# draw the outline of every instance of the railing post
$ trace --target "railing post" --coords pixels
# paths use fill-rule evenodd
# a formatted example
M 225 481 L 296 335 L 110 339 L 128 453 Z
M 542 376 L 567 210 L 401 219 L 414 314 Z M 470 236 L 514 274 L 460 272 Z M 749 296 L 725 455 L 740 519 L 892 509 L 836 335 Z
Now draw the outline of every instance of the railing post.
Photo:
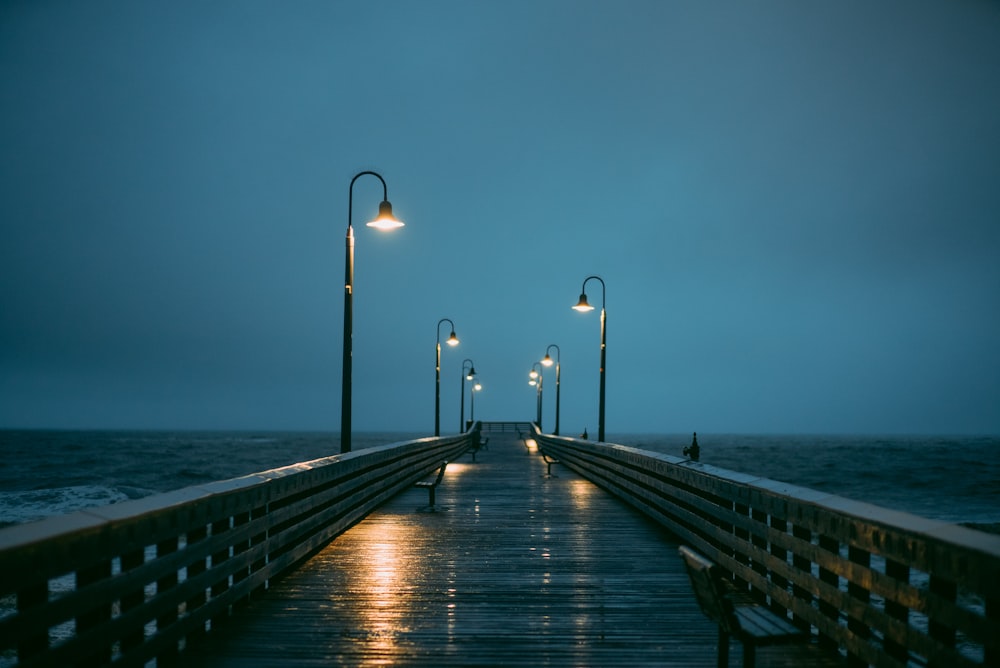
M 954 647 L 956 638 L 955 629 L 939 621 L 932 616 L 929 618 L 928 629 L 929 635 L 943 645 L 949 647 Z M 953 582 L 941 578 L 932 574 L 930 578 L 929 591 L 939 597 L 955 603 L 957 595 L 957 585 Z M 946 668 L 939 662 L 931 661 L 928 665 L 932 668 Z
M 849 615 L 847 623 L 848 628 L 856 637 L 867 641 L 871 635 L 870 630 L 866 623 Z M 866 605 L 870 604 L 871 594 L 869 589 L 852 581 L 848 581 L 848 595 Z M 866 568 L 870 567 L 870 553 L 854 546 L 848 546 L 848 558 L 850 562 Z M 860 668 L 869 664 L 853 653 L 848 653 L 848 665 Z
M 250 522 L 250 511 L 245 511 L 240 513 L 235 514 L 233 518 L 233 528 L 235 529 Z M 233 573 L 232 580 L 234 586 L 248 577 L 250 570 L 249 563 L 247 566 Z M 237 556 L 249 549 L 249 539 L 237 542 L 233 544 L 233 557 Z M 249 601 L 249 595 L 240 601 L 241 604 Z
M 46 650 L 49 644 L 48 630 L 44 628 L 35 633 L 21 638 L 18 642 L 18 661 L 23 662 L 35 655 Z M 47 603 L 49 594 L 47 582 L 38 585 L 19 590 L 17 594 L 17 609 L 19 613 L 29 611 L 36 606 Z
M 768 519 L 767 513 L 753 508 L 750 514 L 752 519 L 762 527 L 767 527 Z M 766 563 L 751 560 L 751 568 L 765 579 L 767 579 L 768 574 Z M 765 551 L 767 550 L 767 540 L 755 534 L 751 534 L 750 542 L 753 546 Z M 752 588 L 752 596 L 762 604 L 766 604 L 766 592 Z
M 901 584 L 908 584 L 910 579 L 910 568 L 905 564 L 891 560 L 886 560 L 886 575 Z M 909 608 L 895 601 L 885 600 L 885 611 L 888 616 L 901 622 L 905 625 L 909 623 Z M 887 654 L 897 660 L 904 662 L 908 660 L 909 654 L 905 646 L 887 637 L 883 640 L 883 646 Z
M 178 612 L 176 606 L 157 618 L 157 633 L 164 632 L 178 620 Z M 178 575 L 176 570 L 157 579 L 157 594 L 165 593 L 178 585 Z M 172 537 L 157 543 L 156 554 L 157 558 L 163 557 L 178 551 L 178 537 Z M 174 643 L 157 656 L 158 663 L 162 660 L 169 661 L 175 659 L 178 654 L 178 644 Z
M 223 548 L 215 552 L 211 556 L 211 568 L 215 569 L 228 559 L 230 550 L 227 542 Z M 214 598 L 222 595 L 229 587 L 229 577 L 220 577 L 212 585 L 210 589 L 211 597 Z M 227 532 L 230 528 L 230 518 L 226 517 L 211 524 L 211 534 L 213 538 Z M 225 622 L 229 615 L 228 606 L 211 619 L 213 629 Z
M 839 611 L 836 606 L 830 603 L 824 598 L 820 596 L 819 609 L 822 614 L 830 619 L 834 625 L 838 624 Z M 839 559 L 839 543 L 836 539 L 820 534 L 818 538 L 818 547 L 834 555 Z M 839 588 L 839 578 L 837 574 L 820 566 L 818 570 L 819 574 L 819 580 L 835 588 Z M 837 640 L 821 633 L 819 638 L 821 646 L 831 649 L 837 648 Z
M 98 626 L 111 619 L 111 610 L 109 604 L 101 604 L 79 614 L 76 619 L 77 634 Z M 102 561 L 89 567 L 76 571 L 76 586 L 78 590 L 107 578 L 111 577 L 111 561 Z M 80 659 L 77 665 L 82 666 L 97 666 L 109 663 L 111 659 L 111 648 L 108 644 L 100 647 L 92 648 L 88 654 Z
M 251 513 L 251 519 L 255 521 L 266 518 L 268 511 L 268 505 L 266 502 L 264 505 L 254 509 Z M 267 541 L 268 534 L 266 530 L 252 536 L 250 542 L 251 548 Z M 267 563 L 267 556 L 263 555 L 257 560 L 252 563 L 250 569 L 251 574 L 263 569 Z M 252 593 L 254 597 L 259 593 L 263 593 L 267 588 L 267 583 L 265 582 Z M 266 526 L 266 522 L 262 523 Z
M 793 566 L 802 573 L 811 574 L 812 563 L 810 559 L 802 556 L 797 551 L 792 556 Z M 795 538 L 807 544 L 811 544 L 812 540 L 812 531 L 807 527 L 795 524 L 792 528 L 792 533 Z M 793 584 L 792 591 L 794 597 L 804 602 L 806 605 L 811 607 L 813 602 L 813 596 L 808 590 L 796 584 Z M 798 615 L 794 615 L 793 620 L 796 625 L 805 630 L 809 628 L 810 622 Z
M 985 664 L 991 666 L 1000 665 L 1000 638 L 993 637 L 986 645 L 985 650 Z M 987 597 L 985 603 L 985 615 L 988 620 L 1000 620 L 1000 599 Z
M 770 579 L 773 585 L 783 590 L 787 591 L 789 583 L 785 577 L 773 572 L 770 575 Z M 788 524 L 785 519 L 772 516 L 770 518 L 770 523 L 772 528 L 783 533 L 787 533 Z M 774 558 L 782 562 L 787 562 L 787 550 L 771 543 L 770 552 Z M 785 607 L 772 599 L 771 608 L 779 615 L 784 616 L 787 611 Z
M 187 575 L 188 579 L 201 575 L 207 571 L 207 559 L 203 557 L 187 565 Z M 186 539 L 187 547 L 190 547 L 207 538 L 208 533 L 207 526 L 202 526 L 188 532 Z M 203 590 L 187 601 L 187 612 L 191 613 L 207 603 L 207 593 Z M 205 628 L 203 624 L 188 634 L 188 644 L 198 641 L 205 633 Z
M 123 613 L 143 605 L 145 598 L 144 588 L 140 587 L 121 596 L 121 608 Z M 143 548 L 122 554 L 120 561 L 122 573 L 126 572 L 143 565 L 145 557 Z M 121 648 L 123 653 L 130 649 L 140 646 L 144 640 L 144 630 L 141 626 L 135 630 L 124 635 L 121 640 Z

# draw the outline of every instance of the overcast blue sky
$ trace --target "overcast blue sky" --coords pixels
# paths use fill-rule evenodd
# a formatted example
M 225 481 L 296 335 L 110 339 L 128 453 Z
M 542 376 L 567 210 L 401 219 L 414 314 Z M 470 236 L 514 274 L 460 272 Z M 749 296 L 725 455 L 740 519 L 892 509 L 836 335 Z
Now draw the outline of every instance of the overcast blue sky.
M 435 326 L 450 317 L 463 343 L 442 353 L 442 431 L 457 431 L 461 360 L 472 358 L 485 389 L 476 399 L 477 419 L 532 419 L 536 401 L 526 373 L 553 342 L 562 350 L 562 433 L 596 432 L 600 315 L 573 312 L 584 277 L 599 274 L 608 286 L 607 432 L 1000 433 L 1000 3 L 981 1 L 702 2 L 565 0 L 318 2 L 2 2 L 0 16 L 0 427 L 339 429 L 344 255 L 349 181 L 362 169 L 380 172 L 404 229 L 386 236 L 363 226 L 377 211 L 382 185 L 366 176 L 355 184 L 354 428 L 433 432 Z M 545 378 L 545 427 L 552 427 L 556 378 Z M 600 285 L 592 280 L 587 296 L 600 305 Z

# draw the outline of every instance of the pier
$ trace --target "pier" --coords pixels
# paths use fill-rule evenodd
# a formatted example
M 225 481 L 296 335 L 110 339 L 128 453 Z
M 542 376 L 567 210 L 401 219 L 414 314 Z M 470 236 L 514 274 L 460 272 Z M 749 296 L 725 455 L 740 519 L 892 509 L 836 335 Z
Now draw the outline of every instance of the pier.
M 807 643 L 758 650 L 757 666 L 848 665 L 997 665 L 1000 624 L 1000 537 L 635 448 L 546 435 L 529 423 L 480 423 L 465 434 L 388 445 L 0 530 L 0 594 L 17 609 L 0 618 L 0 649 L 5 665 L 159 665 L 222 666 L 386 665 L 715 666 L 718 628 L 698 609 L 678 547 L 689 545 L 718 564 L 745 593 L 805 631 Z M 443 461 L 449 462 L 431 504 L 419 481 L 433 481 Z M 740 666 L 739 651 L 732 651 L 728 665 Z

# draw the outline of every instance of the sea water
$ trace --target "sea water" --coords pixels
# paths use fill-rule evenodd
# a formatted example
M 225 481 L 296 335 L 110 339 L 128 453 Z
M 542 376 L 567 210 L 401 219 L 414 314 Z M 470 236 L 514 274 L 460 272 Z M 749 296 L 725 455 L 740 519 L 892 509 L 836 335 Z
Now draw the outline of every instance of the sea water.
M 202 483 L 236 477 L 340 453 L 337 433 L 266 432 L 34 431 L 0 431 L 0 527 L 94 506 L 109 504 Z M 989 531 L 1000 527 L 1000 436 L 911 436 L 747 435 L 698 433 L 701 463 L 777 480 L 931 518 L 969 524 Z M 692 442 L 691 434 L 610 434 L 607 441 L 677 456 Z M 352 443 L 355 450 L 419 438 L 425 433 L 355 433 Z
M 104 505 L 213 481 L 228 479 L 340 453 L 338 434 L 298 432 L 92 431 L 0 430 L 0 527 L 27 522 L 92 506 Z M 404 433 L 363 433 L 352 436 L 352 448 L 356 450 L 419 438 L 426 434 Z
M 1000 436 L 852 435 L 747 435 L 698 433 L 701 463 L 780 481 L 938 520 L 964 524 L 996 532 L 1000 527 Z M 668 436 L 638 435 L 614 436 L 615 442 L 683 457 L 684 448 L 691 445 L 694 434 Z

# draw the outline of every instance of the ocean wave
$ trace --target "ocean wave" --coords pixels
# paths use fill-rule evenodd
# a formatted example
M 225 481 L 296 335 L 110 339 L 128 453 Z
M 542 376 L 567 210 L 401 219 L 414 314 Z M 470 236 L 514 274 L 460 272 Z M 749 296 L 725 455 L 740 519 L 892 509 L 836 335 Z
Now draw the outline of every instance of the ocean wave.
M 0 492 L 0 527 L 29 522 L 54 515 L 69 513 L 90 507 L 109 505 L 130 499 L 144 496 L 143 490 L 133 489 L 124 490 L 110 487 L 94 485 L 81 485 L 65 487 L 20 491 Z
M 987 533 L 1000 534 L 1000 522 L 961 522 L 962 526 Z

